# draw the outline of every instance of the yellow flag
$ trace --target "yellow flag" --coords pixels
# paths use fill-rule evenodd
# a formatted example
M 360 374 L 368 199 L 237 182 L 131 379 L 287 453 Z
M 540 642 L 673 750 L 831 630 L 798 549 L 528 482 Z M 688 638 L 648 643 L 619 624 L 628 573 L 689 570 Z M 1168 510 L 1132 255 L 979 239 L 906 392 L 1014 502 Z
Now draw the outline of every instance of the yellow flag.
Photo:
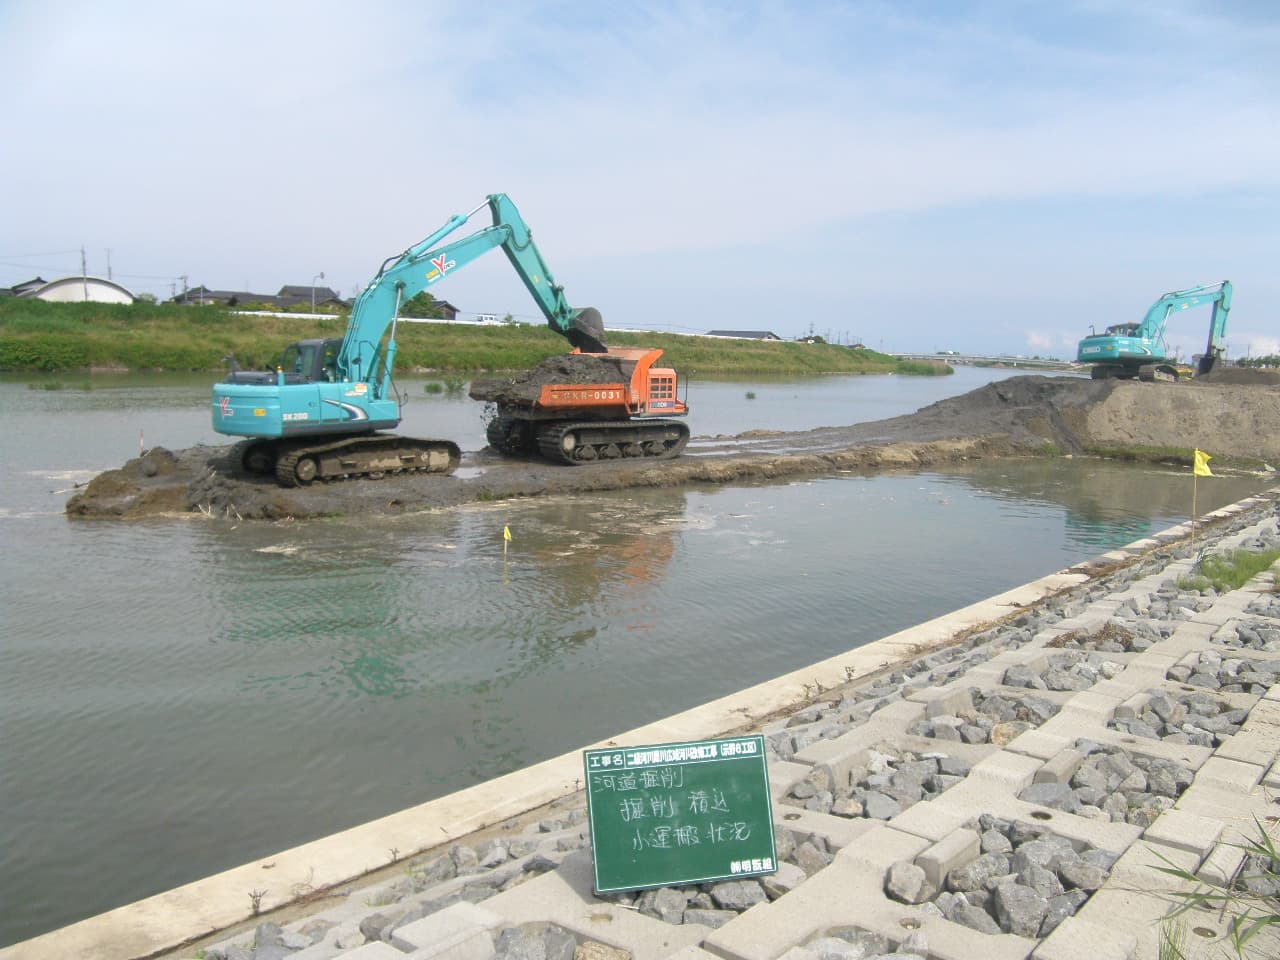
M 512 540 L 512 536 L 508 526 L 504 525 L 503 532 L 503 537 L 504 541 L 508 542 Z
M 1196 448 L 1194 454 L 1194 465 L 1193 472 L 1195 476 L 1214 476 L 1208 465 L 1208 461 L 1213 458 L 1208 454 Z

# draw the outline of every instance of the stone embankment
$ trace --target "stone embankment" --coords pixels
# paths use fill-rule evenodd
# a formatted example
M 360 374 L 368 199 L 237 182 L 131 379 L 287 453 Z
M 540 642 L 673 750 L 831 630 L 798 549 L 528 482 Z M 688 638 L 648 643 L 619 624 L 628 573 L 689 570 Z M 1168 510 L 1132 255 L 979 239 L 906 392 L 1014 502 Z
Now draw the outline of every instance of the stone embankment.
M 783 677 L 616 738 L 621 745 L 759 732 L 767 744 L 778 870 L 761 878 L 596 896 L 579 756 L 575 753 L 3 949 L 0 960 L 74 956 L 102 960 L 164 956 L 176 960 L 392 960 L 438 958 L 547 958 L 553 960 L 798 960 L 892 957 L 902 960 L 1119 960 L 1156 957 L 1179 893 L 1197 889 L 1165 871 L 1176 867 L 1277 911 L 1280 868 L 1240 849 L 1280 816 L 1280 596 L 1276 566 L 1230 593 L 1186 586 L 1203 553 L 1280 548 L 1279 488 L 1211 515 L 1194 533 L 1188 524 Z M 1193 910 L 1181 919 L 1194 956 L 1222 946 L 1232 911 Z M 1252 957 L 1280 957 L 1280 935 L 1273 928 L 1251 942 Z
M 764 878 L 595 896 L 584 797 L 574 792 L 545 807 L 384 870 L 376 880 L 323 891 L 304 889 L 278 913 L 168 956 L 212 960 L 360 960 L 440 957 L 677 960 L 826 960 L 830 958 L 1104 960 L 1156 956 L 1176 891 L 1192 889 L 1163 870 L 1182 868 L 1221 888 L 1237 885 L 1276 904 L 1280 886 L 1236 845 L 1275 821 L 1280 778 L 1280 598 L 1272 571 L 1225 595 L 1180 585 L 1204 551 L 1280 548 L 1276 491 L 1224 511 L 1193 543 L 1185 526 L 1074 568 L 1075 584 L 995 622 L 905 647 L 878 670 L 828 688 L 815 679 L 806 700 L 747 727 L 766 735 L 779 866 Z M 1224 935 L 1231 914 L 1196 910 L 1186 917 L 1184 935 L 1205 946 Z M 1280 936 L 1266 932 L 1253 942 L 1256 957 L 1280 955 Z

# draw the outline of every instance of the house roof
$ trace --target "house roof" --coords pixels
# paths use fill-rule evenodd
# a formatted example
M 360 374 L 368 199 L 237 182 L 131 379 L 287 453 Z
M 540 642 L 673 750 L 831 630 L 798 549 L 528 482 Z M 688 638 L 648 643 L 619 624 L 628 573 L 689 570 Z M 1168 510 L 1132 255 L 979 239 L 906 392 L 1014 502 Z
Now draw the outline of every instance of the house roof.
M 770 340 L 779 340 L 783 339 L 771 331 L 731 330 L 714 330 L 708 332 L 707 336 L 712 336 L 751 339 Z
M 286 285 L 281 288 L 276 296 L 283 298 L 301 298 L 309 301 L 313 293 L 317 302 L 324 300 L 339 300 L 340 298 L 337 292 L 326 286 L 294 285 Z

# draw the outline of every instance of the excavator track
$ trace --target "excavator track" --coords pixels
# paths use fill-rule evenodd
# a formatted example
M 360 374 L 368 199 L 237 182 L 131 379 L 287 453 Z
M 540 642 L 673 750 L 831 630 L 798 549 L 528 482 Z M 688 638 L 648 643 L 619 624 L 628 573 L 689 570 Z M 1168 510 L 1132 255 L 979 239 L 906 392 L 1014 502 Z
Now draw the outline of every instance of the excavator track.
M 274 472 L 278 483 L 286 487 L 305 486 L 317 480 L 378 479 L 388 475 L 416 472 L 450 474 L 458 467 L 461 459 L 461 449 L 451 441 L 418 439 L 389 434 L 373 433 L 365 436 L 349 437 L 326 442 L 306 441 L 287 441 L 275 444 Z M 252 449 L 261 456 L 260 448 Z
M 570 465 L 583 465 L 591 462 L 633 459 L 667 460 L 678 456 L 687 444 L 690 434 L 686 424 L 672 420 L 624 420 L 614 421 L 555 422 L 541 426 L 537 435 L 538 450 L 547 460 Z

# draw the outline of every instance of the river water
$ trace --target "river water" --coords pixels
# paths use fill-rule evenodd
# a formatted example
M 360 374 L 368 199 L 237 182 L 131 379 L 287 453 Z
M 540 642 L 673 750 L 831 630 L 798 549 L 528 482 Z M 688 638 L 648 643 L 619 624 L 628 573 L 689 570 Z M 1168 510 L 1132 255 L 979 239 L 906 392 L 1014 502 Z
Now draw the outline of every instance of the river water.
M 855 475 L 754 486 L 631 491 L 482 504 L 406 517 L 267 524 L 188 521 L 123 524 L 67 521 L 61 510 L 72 485 L 149 447 L 223 442 L 208 426 L 208 378 L 148 376 L 56 381 L 0 379 L 0 409 L 6 428 L 0 472 L 0 614 L 0 946 L 504 773 L 811 663 L 1183 521 L 1192 510 L 1190 472 L 1060 460 L 970 464 L 922 474 Z M 854 423 L 902 414 L 1011 373 L 962 368 L 948 378 L 846 377 L 755 383 L 694 382 L 688 396 L 695 436 Z M 404 432 L 455 439 L 468 451 L 484 445 L 479 405 L 409 380 Z M 1271 486 L 1267 477 L 1221 478 L 1199 481 L 1197 509 L 1205 512 Z

